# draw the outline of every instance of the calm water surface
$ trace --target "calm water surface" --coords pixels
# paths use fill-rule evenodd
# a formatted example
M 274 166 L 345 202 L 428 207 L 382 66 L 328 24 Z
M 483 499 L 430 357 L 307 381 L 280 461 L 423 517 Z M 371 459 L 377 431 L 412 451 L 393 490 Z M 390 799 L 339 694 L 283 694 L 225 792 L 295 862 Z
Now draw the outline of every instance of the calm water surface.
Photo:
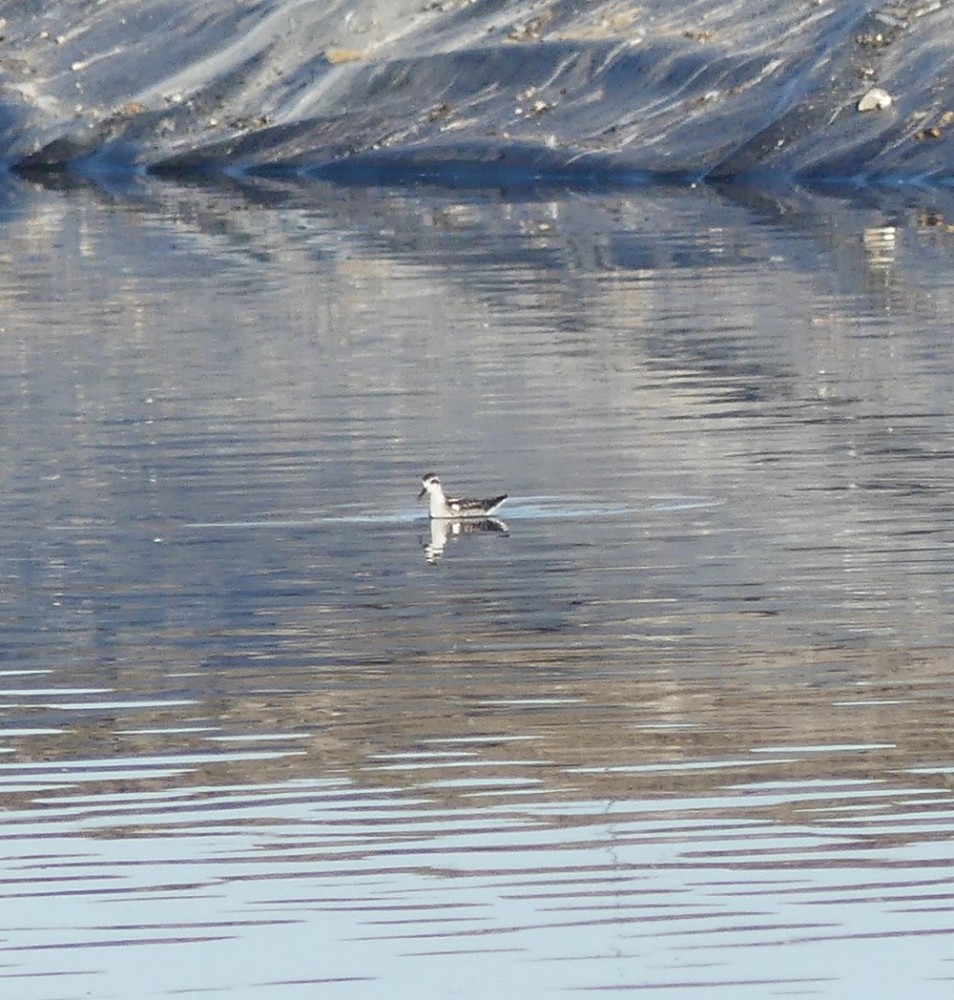
M 194 996 L 383 998 L 589 995 L 592 991 L 692 997 L 949 997 L 954 975 L 954 353 L 954 236 L 929 194 L 856 198 L 654 189 L 599 194 L 356 190 L 311 185 L 53 190 L 11 181 L 0 216 L 0 993 L 17 1000 Z M 421 473 L 434 469 L 462 492 L 512 494 L 497 523 L 437 529 L 415 500 Z

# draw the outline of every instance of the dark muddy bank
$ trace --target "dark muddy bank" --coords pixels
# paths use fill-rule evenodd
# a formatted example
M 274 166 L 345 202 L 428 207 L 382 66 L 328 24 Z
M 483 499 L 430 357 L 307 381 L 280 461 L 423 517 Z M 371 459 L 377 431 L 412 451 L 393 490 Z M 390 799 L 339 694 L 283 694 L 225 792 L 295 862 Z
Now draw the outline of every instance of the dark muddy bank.
M 701 0 L 673 7 L 670 3 L 462 0 L 428 3 L 417 0 L 264 0 L 254 3 L 125 0 L 105 5 L 59 0 L 53 3 L 5 3 L 0 51 L 2 159 L 23 170 L 290 171 L 351 178 L 403 173 L 462 178 L 500 175 L 736 177 L 753 173 L 831 179 L 948 180 L 952 174 L 951 144 L 954 12 L 943 0 L 880 8 L 859 1 L 810 0 L 753 5 L 734 0 Z

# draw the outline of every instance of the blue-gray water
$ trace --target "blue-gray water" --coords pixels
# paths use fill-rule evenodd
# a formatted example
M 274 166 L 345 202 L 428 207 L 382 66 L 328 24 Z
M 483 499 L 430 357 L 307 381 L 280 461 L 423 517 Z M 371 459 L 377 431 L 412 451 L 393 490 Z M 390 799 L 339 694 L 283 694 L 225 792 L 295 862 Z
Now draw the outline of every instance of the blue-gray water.
M 8 183 L 0 227 L 0 993 L 18 1000 L 193 996 L 383 998 L 589 995 L 592 991 L 695 997 L 949 995 L 954 974 L 952 673 L 954 669 L 952 239 L 939 192 L 899 192 L 890 198 L 657 187 L 598 192 L 405 190 L 284 184 L 183 186 L 125 179 L 114 189 Z M 511 494 L 497 530 L 433 534 L 414 496 L 430 468 L 463 492 Z

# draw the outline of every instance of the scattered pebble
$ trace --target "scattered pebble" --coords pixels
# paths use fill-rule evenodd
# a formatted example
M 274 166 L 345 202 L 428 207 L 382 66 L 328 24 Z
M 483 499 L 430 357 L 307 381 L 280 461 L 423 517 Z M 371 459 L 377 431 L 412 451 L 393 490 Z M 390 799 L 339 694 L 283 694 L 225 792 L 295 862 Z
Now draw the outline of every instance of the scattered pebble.
M 891 106 L 893 102 L 891 97 L 887 92 L 880 88 L 872 88 L 861 98 L 857 106 L 858 112 L 866 112 L 876 110 L 883 110 Z

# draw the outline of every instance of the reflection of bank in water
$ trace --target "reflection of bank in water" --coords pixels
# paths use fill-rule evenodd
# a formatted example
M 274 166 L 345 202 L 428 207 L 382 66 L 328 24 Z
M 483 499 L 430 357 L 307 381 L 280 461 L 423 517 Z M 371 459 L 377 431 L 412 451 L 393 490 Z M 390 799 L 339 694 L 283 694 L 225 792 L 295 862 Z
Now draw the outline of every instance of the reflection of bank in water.
M 506 523 L 494 518 L 483 518 L 481 519 L 453 520 L 445 519 L 431 519 L 429 523 L 430 529 L 430 539 L 424 546 L 425 558 L 428 563 L 435 564 L 442 558 L 445 546 L 449 538 L 456 539 L 464 535 L 487 532 L 499 533 L 505 535 L 509 533 Z

